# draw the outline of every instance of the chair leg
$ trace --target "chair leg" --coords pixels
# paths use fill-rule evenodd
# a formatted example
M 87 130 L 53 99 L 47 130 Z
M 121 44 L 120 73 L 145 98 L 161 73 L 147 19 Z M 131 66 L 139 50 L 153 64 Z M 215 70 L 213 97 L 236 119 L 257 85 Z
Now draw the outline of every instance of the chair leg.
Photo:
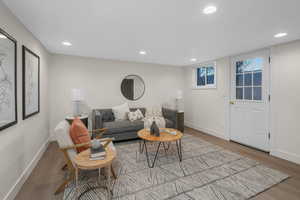
M 67 164 L 64 164 L 62 168 L 61 167 L 61 171 L 62 169 L 63 171 L 67 169 Z
M 115 172 L 111 164 L 111 171 L 114 178 L 115 179 L 117 179 L 116 173 Z
M 72 173 L 69 178 L 62 183 L 55 192 L 55 196 L 56 195 L 62 192 L 63 191 L 64 191 L 66 185 L 70 182 L 75 178 L 74 174 Z

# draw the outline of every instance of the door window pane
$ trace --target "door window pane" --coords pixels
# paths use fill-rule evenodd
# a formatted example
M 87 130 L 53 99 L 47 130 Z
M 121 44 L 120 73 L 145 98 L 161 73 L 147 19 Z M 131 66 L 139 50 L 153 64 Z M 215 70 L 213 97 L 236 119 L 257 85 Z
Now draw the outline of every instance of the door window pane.
M 252 100 L 252 87 L 245 87 L 244 90 L 244 99 L 248 100 Z
M 244 61 L 243 66 L 244 72 L 248 72 L 261 71 L 262 69 L 263 63 L 263 59 L 261 58 L 255 58 L 253 59 L 249 59 Z
M 237 62 L 236 63 L 236 73 L 243 73 L 243 61 L 239 61 Z
M 253 76 L 253 85 L 256 86 L 261 86 L 262 84 L 262 72 L 257 72 L 259 73 L 254 73 Z
M 236 99 L 238 99 L 242 100 L 243 98 L 243 88 L 236 88 Z
M 236 75 L 236 86 L 243 86 L 243 76 L 245 75 L 242 74 L 240 75 Z
M 244 85 L 247 86 L 252 86 L 252 73 L 248 73 L 244 75 L 245 79 L 245 81 Z
M 262 100 L 262 88 L 260 87 L 254 87 L 253 90 L 253 100 Z
M 257 57 L 259 58 L 254 58 L 250 59 L 242 60 L 236 62 L 236 94 L 236 99 L 243 100 L 262 100 L 262 73 L 264 61 L 264 60 L 265 59 Z

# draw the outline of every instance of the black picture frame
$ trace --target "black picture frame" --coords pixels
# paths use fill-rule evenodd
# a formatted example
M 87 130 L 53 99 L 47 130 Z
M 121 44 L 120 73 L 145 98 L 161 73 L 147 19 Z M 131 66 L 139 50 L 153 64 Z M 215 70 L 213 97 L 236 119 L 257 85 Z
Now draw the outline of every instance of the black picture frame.
M 37 114 L 40 112 L 40 57 L 35 53 L 28 48 L 26 46 L 22 45 L 22 94 L 23 116 L 23 120 L 24 120 Z M 31 112 L 33 113 L 26 114 L 26 52 L 27 52 L 33 56 L 38 59 L 38 107 L 37 111 Z
M 134 74 L 130 74 L 123 78 L 120 88 L 122 96 L 128 100 L 133 101 L 137 101 L 143 97 L 145 93 L 146 88 L 145 83 L 142 77 L 138 75 Z M 134 93 L 133 88 L 129 89 L 127 88 L 133 87 L 133 83 L 132 81 L 128 81 L 128 77 L 135 77 L 139 79 L 143 85 L 143 91 L 141 95 L 139 97 L 135 98 L 134 97 Z
M 14 111 L 15 115 L 15 119 L 12 121 L 4 125 L 0 126 L 0 131 L 1 131 L 18 123 L 18 119 L 17 104 L 17 40 L 15 39 L 5 31 L 4 30 L 0 28 L 0 33 L 6 37 L 8 39 L 14 44 L 14 98 L 13 98 L 15 102 L 14 103 L 15 109 Z

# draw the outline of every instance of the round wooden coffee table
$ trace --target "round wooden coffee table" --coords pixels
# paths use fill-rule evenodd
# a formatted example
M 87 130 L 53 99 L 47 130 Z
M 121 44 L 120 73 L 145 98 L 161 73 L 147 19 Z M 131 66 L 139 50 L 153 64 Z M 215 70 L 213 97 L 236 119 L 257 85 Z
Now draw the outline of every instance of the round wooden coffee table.
M 76 174 L 76 194 L 78 198 L 78 199 L 85 193 L 96 188 L 101 187 L 100 185 L 97 187 L 90 188 L 82 193 L 78 197 L 78 174 L 79 170 L 98 170 L 99 172 L 99 180 L 98 180 L 100 183 L 100 171 L 103 167 L 107 169 L 107 185 L 106 185 L 108 192 L 108 199 L 111 199 L 111 186 L 110 188 L 111 183 L 110 179 L 111 175 L 111 168 L 112 162 L 116 157 L 116 151 L 112 149 L 112 148 L 108 146 L 105 150 L 106 150 L 106 157 L 102 160 L 90 160 L 90 149 L 88 149 L 78 154 L 74 157 L 74 161 Z
M 178 155 L 180 162 L 182 161 L 182 152 L 181 139 L 183 135 L 179 130 L 168 128 L 161 128 L 160 131 L 160 136 L 157 136 L 151 135 L 149 130 L 147 129 L 143 129 L 138 132 L 138 137 L 143 140 L 143 144 L 142 145 L 140 141 L 139 150 L 142 154 L 145 148 L 146 159 L 147 157 L 147 162 L 149 167 L 152 168 L 154 167 L 159 150 L 162 144 L 165 151 L 166 152 L 167 152 L 169 148 L 170 142 L 176 142 L 176 144 Z M 158 146 L 155 155 L 153 162 L 151 164 L 150 162 L 147 145 L 147 142 L 158 142 Z M 176 134 L 172 134 L 169 132 L 176 132 Z M 167 148 L 165 143 L 169 143 Z

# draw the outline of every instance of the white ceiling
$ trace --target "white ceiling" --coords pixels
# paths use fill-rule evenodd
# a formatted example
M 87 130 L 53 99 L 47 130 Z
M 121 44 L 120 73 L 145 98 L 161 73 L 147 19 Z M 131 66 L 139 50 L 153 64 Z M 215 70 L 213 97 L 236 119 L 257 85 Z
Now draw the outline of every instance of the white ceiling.
M 256 49 L 300 38 L 300 0 L 3 0 L 12 11 L 33 34 L 42 42 L 49 51 L 57 53 L 101 58 L 175 65 L 191 65 L 190 58 L 197 58 L 197 63 Z M 212 15 L 205 15 L 201 12 L 205 6 L 211 4 L 216 5 L 219 11 Z M 279 32 L 288 32 L 288 37 L 276 39 L 272 36 Z M 68 47 L 60 45 L 63 40 L 69 40 L 74 46 Z M 145 50 L 147 55 L 139 55 L 139 50 Z

